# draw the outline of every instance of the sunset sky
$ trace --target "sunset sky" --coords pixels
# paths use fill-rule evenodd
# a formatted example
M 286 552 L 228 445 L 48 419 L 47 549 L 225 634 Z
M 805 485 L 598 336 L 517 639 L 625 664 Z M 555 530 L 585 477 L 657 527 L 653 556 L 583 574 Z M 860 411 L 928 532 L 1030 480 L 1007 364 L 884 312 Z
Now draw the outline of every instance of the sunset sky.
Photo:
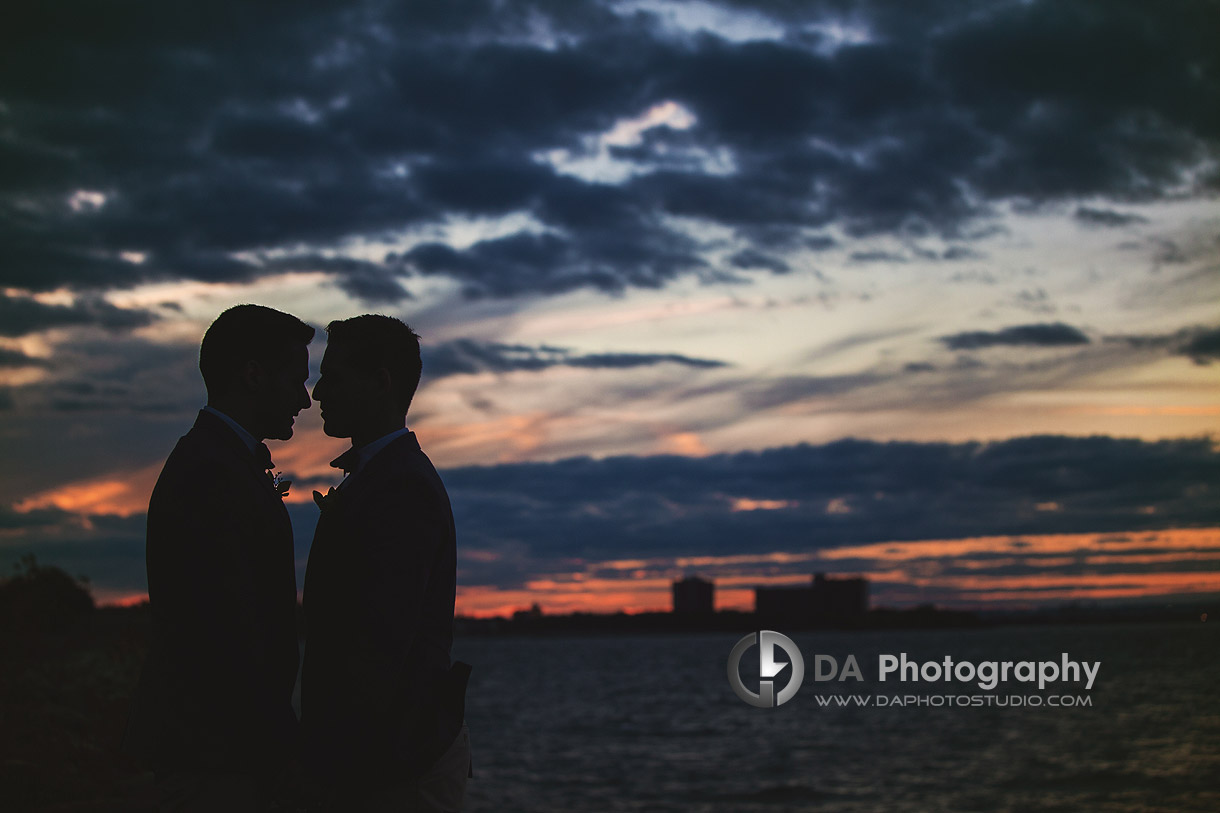
M 144 595 L 143 514 L 159 469 L 205 399 L 196 364 L 200 336 L 219 311 L 243 301 L 278 307 L 317 325 L 369 311 L 399 315 L 424 337 L 424 380 L 407 421 L 446 480 L 459 526 L 459 614 L 494 615 L 538 603 L 548 612 L 668 609 L 670 580 L 691 573 L 717 580 L 717 606 L 750 609 L 753 585 L 804 583 L 814 571 L 868 576 L 874 605 L 1031 606 L 1076 601 L 1175 601 L 1220 598 L 1220 25 L 1220 5 L 1202 1 L 937 2 L 570 0 L 277 3 L 226 1 L 207 4 L 40 2 L 0 29 L 0 567 L 27 553 L 88 578 L 99 601 L 136 601 Z M 345 445 L 322 434 L 316 408 L 300 416 L 293 441 L 270 444 L 278 467 L 295 481 L 290 497 L 301 583 L 317 511 L 308 495 L 339 480 L 327 464 Z M 325 335 L 310 347 L 315 379 Z

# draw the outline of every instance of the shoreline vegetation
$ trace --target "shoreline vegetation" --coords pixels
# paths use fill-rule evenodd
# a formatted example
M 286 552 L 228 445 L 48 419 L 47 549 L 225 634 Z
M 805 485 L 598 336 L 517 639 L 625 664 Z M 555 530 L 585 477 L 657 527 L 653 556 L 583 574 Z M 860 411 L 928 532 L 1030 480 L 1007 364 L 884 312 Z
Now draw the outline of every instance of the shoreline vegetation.
M 74 580 L 58 568 L 41 566 L 29 555 L 15 566 L 13 576 L 0 580 L 0 797 L 8 811 L 108 811 L 147 809 L 141 803 L 153 779 L 119 751 L 132 693 L 138 680 L 146 646 L 148 613 L 122 613 L 96 607 L 84 580 Z
M 86 583 L 26 556 L 15 568 L 13 576 L 0 580 L 0 797 L 9 811 L 107 811 L 148 809 L 141 800 L 150 798 L 152 777 L 118 751 L 129 704 L 143 662 L 150 619 L 148 604 L 125 607 L 96 607 Z M 854 617 L 809 619 L 804 624 L 734 610 L 689 616 L 670 613 L 545 615 L 536 607 L 507 618 L 456 618 L 455 632 L 459 636 L 687 633 L 743 632 L 764 628 L 853 630 L 947 628 L 977 628 L 1000 625 L 1199 621 L 1212 604 L 1202 603 L 1113 607 L 1068 606 L 1038 611 L 967 612 L 926 606 L 907 610 L 875 609 Z

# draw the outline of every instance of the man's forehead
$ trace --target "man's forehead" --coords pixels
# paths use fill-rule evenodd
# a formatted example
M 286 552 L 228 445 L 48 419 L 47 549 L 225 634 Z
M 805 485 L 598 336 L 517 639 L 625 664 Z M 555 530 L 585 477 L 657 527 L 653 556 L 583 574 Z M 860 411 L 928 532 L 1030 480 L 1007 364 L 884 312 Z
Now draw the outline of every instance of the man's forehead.
M 330 343 L 326 347 L 321 364 L 322 368 L 343 367 L 350 366 L 351 354 L 351 349 L 338 343 Z
M 309 350 L 307 346 L 301 345 L 283 347 L 267 349 L 261 353 L 251 350 L 249 354 L 250 358 L 257 361 L 266 368 L 273 371 L 288 370 L 295 371 L 302 366 L 309 366 Z

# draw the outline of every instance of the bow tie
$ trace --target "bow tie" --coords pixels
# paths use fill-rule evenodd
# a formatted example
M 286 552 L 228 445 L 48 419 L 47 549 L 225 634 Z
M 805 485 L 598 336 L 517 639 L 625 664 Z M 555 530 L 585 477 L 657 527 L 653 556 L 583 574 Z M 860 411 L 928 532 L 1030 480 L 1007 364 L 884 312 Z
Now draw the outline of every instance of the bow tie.
M 258 464 L 265 470 L 269 470 L 274 468 L 274 466 L 269 448 L 263 443 L 260 442 L 257 447 L 252 451 Z
M 358 450 L 354 447 L 348 450 L 330 462 L 330 466 L 341 469 L 347 474 L 353 472 L 359 464 L 360 458 Z

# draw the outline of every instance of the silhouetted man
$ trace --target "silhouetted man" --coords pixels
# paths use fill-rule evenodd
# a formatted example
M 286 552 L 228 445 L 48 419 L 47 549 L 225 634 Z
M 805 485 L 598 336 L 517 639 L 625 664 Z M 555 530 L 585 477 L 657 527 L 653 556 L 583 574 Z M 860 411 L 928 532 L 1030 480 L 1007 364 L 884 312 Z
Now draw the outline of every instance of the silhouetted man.
M 125 738 L 126 749 L 145 758 L 157 774 L 162 809 L 248 811 L 265 807 L 271 782 L 290 760 L 296 747 L 297 721 L 291 704 L 299 660 L 296 620 L 296 581 L 292 528 L 263 438 L 290 439 L 296 414 L 309 407 L 307 349 L 315 330 L 291 315 L 257 305 L 239 305 L 223 312 L 205 332 L 198 361 L 207 391 L 207 404 L 165 463 L 148 506 L 146 561 L 153 627 L 150 646 Z
M 404 421 L 422 372 L 418 336 L 397 318 L 367 314 L 328 325 L 328 343 L 313 396 L 320 404 L 326 435 L 352 439 L 352 448 L 332 462 L 349 476 L 326 497 L 314 492 L 321 509 L 305 578 L 306 650 L 302 673 L 302 731 L 307 763 L 321 784 L 328 809 L 348 811 L 407 810 L 460 810 L 470 760 L 469 739 L 461 714 L 468 665 L 450 663 L 456 570 L 455 532 L 449 499 L 439 476 Z

